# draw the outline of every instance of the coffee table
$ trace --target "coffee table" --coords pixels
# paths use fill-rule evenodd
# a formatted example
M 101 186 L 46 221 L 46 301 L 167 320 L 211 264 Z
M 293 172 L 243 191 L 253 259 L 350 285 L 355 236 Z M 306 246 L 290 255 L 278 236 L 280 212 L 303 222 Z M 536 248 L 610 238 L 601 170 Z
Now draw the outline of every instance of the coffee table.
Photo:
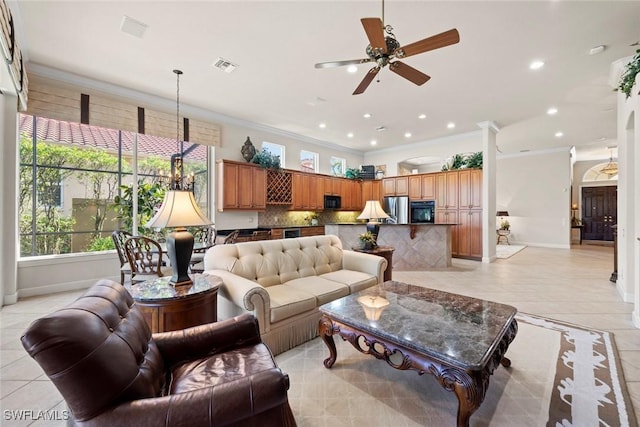
M 394 281 L 387 281 L 382 284 L 320 306 L 322 314 L 319 324 L 320 335 L 329 349 L 330 357 L 324 360 L 325 368 L 331 368 L 336 361 L 337 353 L 333 335 L 338 335 L 350 343 L 359 351 L 385 361 L 394 368 L 402 370 L 415 370 L 420 375 L 427 373 L 433 375 L 444 389 L 455 393 L 458 399 L 457 426 L 468 426 L 470 417 L 482 404 L 488 388 L 490 375 L 499 364 L 508 367 L 511 363 L 504 355 L 517 332 L 516 308 L 506 305 Z

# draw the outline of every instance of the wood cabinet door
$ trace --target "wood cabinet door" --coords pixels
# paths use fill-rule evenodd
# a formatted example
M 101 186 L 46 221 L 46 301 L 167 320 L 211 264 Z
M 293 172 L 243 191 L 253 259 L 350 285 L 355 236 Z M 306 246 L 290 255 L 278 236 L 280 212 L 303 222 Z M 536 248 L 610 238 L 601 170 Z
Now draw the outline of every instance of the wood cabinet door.
M 457 240 L 457 255 L 468 257 L 482 257 L 482 211 L 478 210 L 460 210 L 458 213 Z
M 351 182 L 351 204 L 352 210 L 360 210 L 360 202 L 362 198 L 362 191 L 361 186 L 359 181 L 353 180 Z
M 316 178 L 315 176 L 316 184 L 316 210 L 324 210 L 324 199 L 325 189 L 324 191 L 325 185 L 325 181 L 324 177 L 318 176 Z
M 446 172 L 436 174 L 435 178 L 436 184 L 436 209 L 446 209 L 447 205 L 447 183 Z
M 238 187 L 237 185 L 238 193 L 238 208 L 243 209 L 251 209 L 253 206 L 253 195 L 252 188 L 254 183 L 253 178 L 253 167 L 246 165 L 238 165 Z
M 384 178 L 382 181 L 382 186 L 383 196 L 395 196 L 396 194 L 396 189 L 395 178 Z
M 223 162 L 218 165 L 222 170 L 222 181 L 220 186 L 222 190 L 223 208 L 238 208 L 238 165 Z
M 424 200 L 434 200 L 436 197 L 436 193 L 435 174 L 430 174 L 426 175 L 421 175 L 421 198 Z
M 342 179 L 340 178 L 335 177 L 331 179 L 332 186 L 332 190 L 331 194 L 334 195 L 341 195 L 342 187 Z
M 306 210 L 310 209 L 311 203 L 310 182 L 311 180 L 309 175 L 305 173 L 300 173 L 302 185 L 301 183 L 301 209 Z
M 409 191 L 408 192 L 409 198 L 412 200 L 422 200 L 422 189 L 421 176 L 415 175 L 408 178 Z
M 253 167 L 252 172 L 252 179 L 253 183 L 252 188 L 252 208 L 262 210 L 266 209 L 266 193 L 267 173 L 266 169 L 258 167 Z
M 459 205 L 460 209 L 477 209 L 482 207 L 482 170 L 461 170 L 458 172 L 459 188 Z
M 303 202 L 302 195 L 304 191 L 303 184 L 302 174 L 295 171 L 292 175 L 292 199 L 291 210 L 302 210 Z
M 395 182 L 395 194 L 398 196 L 408 196 L 409 190 L 408 181 L 408 177 L 404 176 L 405 177 L 396 177 Z
M 617 223 L 617 186 L 603 186 L 601 187 L 584 187 L 582 190 L 582 221 L 584 225 L 583 236 L 583 240 L 596 240 L 613 241 L 613 230 L 611 227 Z
M 271 229 L 271 238 L 272 240 L 277 239 L 282 239 L 283 237 L 283 229 L 279 228 L 275 229 Z

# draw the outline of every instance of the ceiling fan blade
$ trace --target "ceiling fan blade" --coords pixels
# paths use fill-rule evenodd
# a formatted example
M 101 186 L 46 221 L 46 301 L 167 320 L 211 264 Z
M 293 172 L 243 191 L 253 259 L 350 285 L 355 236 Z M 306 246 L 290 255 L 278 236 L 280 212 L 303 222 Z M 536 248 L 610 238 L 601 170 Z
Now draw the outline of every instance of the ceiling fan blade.
M 380 18 L 362 18 L 361 21 L 368 38 L 371 46 L 374 50 L 379 49 L 383 53 L 387 53 L 386 41 L 385 41 L 383 25 Z
M 414 68 L 400 61 L 396 61 L 388 65 L 391 71 L 403 77 L 417 85 L 421 85 L 427 82 L 431 77 Z
M 333 61 L 318 63 L 315 64 L 315 68 L 319 69 L 326 68 L 330 68 L 343 66 L 350 65 L 356 65 L 364 63 L 371 62 L 371 58 L 366 58 L 362 59 L 347 60 L 339 61 Z
M 353 91 L 353 95 L 355 95 L 363 93 L 367 88 L 376 76 L 380 70 L 380 68 L 376 66 L 370 69 L 354 92 Z
M 460 39 L 457 29 L 452 29 L 441 33 L 396 49 L 395 53 L 398 58 L 403 58 L 422 53 L 454 44 L 458 43 Z

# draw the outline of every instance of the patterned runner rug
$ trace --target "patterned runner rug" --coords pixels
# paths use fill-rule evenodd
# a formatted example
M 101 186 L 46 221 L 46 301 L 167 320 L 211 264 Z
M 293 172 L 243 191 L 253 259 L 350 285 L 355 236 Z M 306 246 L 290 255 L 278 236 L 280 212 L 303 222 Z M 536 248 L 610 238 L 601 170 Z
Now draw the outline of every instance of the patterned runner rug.
M 470 426 L 581 426 L 636 426 L 636 421 L 625 385 L 612 335 L 606 332 L 591 330 L 549 319 L 518 313 L 519 330 L 506 355 L 513 361 L 510 368 L 498 367 L 491 377 L 485 401 L 470 419 Z M 289 401 L 300 426 L 326 426 L 358 425 L 381 426 L 395 425 L 412 426 L 454 426 L 456 421 L 457 400 L 454 394 L 446 391 L 429 375 L 419 376 L 416 372 L 395 370 L 382 361 L 360 353 L 337 336 L 338 359 L 332 369 L 325 369 L 322 362 L 330 354 L 319 337 L 276 357 L 277 363 L 290 377 Z

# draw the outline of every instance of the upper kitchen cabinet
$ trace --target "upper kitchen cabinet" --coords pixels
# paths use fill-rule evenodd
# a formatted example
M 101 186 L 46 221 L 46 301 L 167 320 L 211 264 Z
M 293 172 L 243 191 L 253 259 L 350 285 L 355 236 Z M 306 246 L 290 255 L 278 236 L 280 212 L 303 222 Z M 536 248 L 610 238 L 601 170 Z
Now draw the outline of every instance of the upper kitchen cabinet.
M 436 174 L 423 174 L 421 175 L 413 175 L 409 176 L 409 198 L 413 200 L 434 200 L 436 197 Z
M 458 207 L 459 192 L 458 183 L 458 171 L 453 171 L 451 172 L 442 172 L 436 174 L 436 209 L 457 209 Z
M 460 209 L 482 209 L 482 187 L 483 171 L 478 169 L 468 169 L 458 171 L 459 189 L 459 205 Z
M 407 176 L 399 176 L 401 177 L 387 178 L 382 179 L 383 196 L 408 196 L 409 191 L 408 178 Z
M 266 209 L 266 194 L 267 190 L 266 186 L 267 178 L 266 170 L 256 165 L 226 160 L 217 161 L 218 167 L 218 201 L 223 202 L 218 204 L 218 211 L 229 210 L 252 210 L 257 211 Z

